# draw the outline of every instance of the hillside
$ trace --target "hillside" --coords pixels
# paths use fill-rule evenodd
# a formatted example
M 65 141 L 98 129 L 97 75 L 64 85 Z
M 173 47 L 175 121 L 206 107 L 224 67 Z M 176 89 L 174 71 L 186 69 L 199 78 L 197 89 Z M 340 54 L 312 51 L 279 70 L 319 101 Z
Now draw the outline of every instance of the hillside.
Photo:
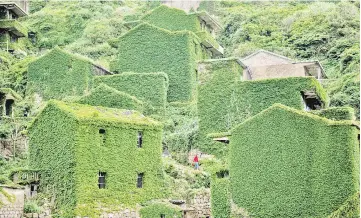
M 197 11 L 207 11 L 222 27 L 209 42 L 224 47 L 224 55 L 218 56 L 204 52 L 203 39 L 194 31 L 157 27 L 180 20 L 169 15 L 166 21 L 149 18 L 144 15 L 158 9 L 159 1 L 104 1 L 74 2 L 42 1 L 30 2 L 30 15 L 17 20 L 37 37 L 17 40 L 17 48 L 11 53 L 0 49 L 0 92 L 17 102 L 13 117 L 0 120 L 0 185 L 17 188 L 35 181 L 13 182 L 14 176 L 44 168 L 46 161 L 53 161 L 51 168 L 60 171 L 62 163 L 67 170 L 65 174 L 51 175 L 44 184 L 51 184 L 51 179 L 64 179 L 68 182 L 56 191 L 43 188 L 37 196 L 25 202 L 24 213 L 45 213 L 50 209 L 55 217 L 71 217 L 74 211 L 83 216 L 100 217 L 95 208 L 103 203 L 114 209 L 119 202 L 129 204 L 120 209 L 130 214 L 135 213 L 135 202 L 142 216 L 152 218 L 159 215 L 180 217 L 181 206 L 183 211 L 208 214 L 215 218 L 230 217 L 267 217 L 267 213 L 284 217 L 297 214 L 292 205 L 283 206 L 278 215 L 277 206 L 268 204 L 273 197 L 288 201 L 286 195 L 292 192 L 286 180 L 291 179 L 299 191 L 290 199 L 302 208 L 303 216 L 336 217 L 355 217 L 359 188 L 354 187 L 355 179 L 345 181 L 341 179 L 355 174 L 352 160 L 358 162 L 357 150 L 350 147 L 358 141 L 352 136 L 359 134 L 354 128 L 360 117 L 360 49 L 359 2 L 274 2 L 202 1 Z M 144 165 L 159 177 L 148 183 L 158 190 L 146 189 L 145 196 L 128 182 L 132 195 L 122 195 L 117 192 L 102 192 L 97 189 L 93 194 L 86 183 L 78 185 L 78 180 L 68 175 L 74 171 L 82 172 L 81 179 L 90 176 L 85 168 L 75 168 L 79 161 L 89 161 L 94 169 L 98 161 L 95 154 L 96 149 L 85 149 L 87 144 L 109 141 L 109 146 L 118 147 L 115 129 L 124 131 L 118 135 L 133 134 L 130 130 L 137 130 L 137 144 L 141 147 L 143 131 L 139 130 L 143 118 L 160 121 L 159 127 L 150 121 L 145 129 L 155 129 L 149 136 L 155 138 L 144 143 L 159 144 L 160 148 L 140 153 L 147 161 L 134 158 L 131 162 L 127 162 L 133 153 L 116 149 L 110 151 L 105 148 L 98 149 L 110 157 L 118 152 L 127 159 L 98 157 L 100 165 L 114 160 L 122 163 L 122 175 L 131 175 L 124 166 L 128 165 L 134 168 Z M 320 80 L 321 85 L 313 78 L 270 79 L 240 83 L 238 73 L 244 71 L 237 61 L 261 49 L 298 61 L 319 61 L 327 77 Z M 264 173 L 265 178 L 245 180 L 268 192 L 268 176 L 275 172 L 283 180 L 271 181 L 283 188 L 280 194 L 274 192 L 269 197 L 259 200 L 259 192 L 246 197 L 251 186 L 238 190 L 239 183 L 230 181 L 228 175 L 231 171 L 242 181 L 242 174 Z M 305 91 L 317 96 L 316 106 L 326 110 L 316 114 L 301 112 L 300 98 L 306 99 Z M 139 115 L 123 127 L 111 124 L 118 116 Z M 286 139 L 292 142 L 292 149 L 282 150 L 281 155 L 286 162 L 299 161 L 290 166 L 277 159 Z M 307 181 L 302 181 L 279 170 L 280 166 L 305 176 Z M 66 148 L 72 141 L 84 143 L 79 150 L 72 148 L 74 153 L 80 152 L 76 158 Z M 145 115 L 140 115 L 127 111 L 102 109 L 102 107 L 136 109 Z M 62 152 L 57 153 L 45 146 L 43 136 Z M 63 131 L 70 137 L 51 138 L 54 131 Z M 200 170 L 194 169 L 193 159 L 196 154 L 201 160 Z M 137 187 L 144 177 L 143 168 L 137 174 Z M 73 112 L 82 107 L 76 103 L 93 105 L 81 112 Z M 348 170 L 338 171 L 338 159 Z M 53 98 L 67 102 L 45 104 Z M 158 46 L 141 47 L 147 40 Z M 333 166 L 339 178 L 321 171 L 331 172 Z M 107 136 L 103 126 L 114 128 Z M 251 165 L 241 169 L 233 162 Z M 285 136 L 280 140 L 276 137 L 263 137 L 274 134 Z M 186 16 L 205 16 L 192 11 Z M 269 164 L 270 171 L 256 167 Z M 52 131 L 42 133 L 36 125 Z M 316 194 L 328 192 L 326 200 Z M 144 18 L 144 23 L 134 28 L 136 22 Z M 244 147 L 253 156 L 243 155 Z M 95 196 L 101 200 L 94 203 L 90 196 Z M 262 206 L 256 205 L 249 199 L 260 201 Z M 248 150 L 247 145 L 263 148 Z M 125 147 L 134 142 L 130 139 L 124 143 Z M 337 188 L 339 184 L 345 190 L 344 194 Z M 268 155 L 257 155 L 267 149 Z M 339 149 L 333 155 L 328 149 Z M 189 74 L 197 66 L 196 75 Z M 95 124 L 99 126 L 90 128 L 83 126 Z M 53 157 L 47 157 L 47 153 L 55 152 Z M 313 156 L 307 153 L 308 149 L 314 151 Z M 96 169 L 104 177 L 104 170 Z M 165 54 L 162 45 L 170 51 Z M 67 193 L 75 198 L 66 199 Z M 260 119 L 271 120 L 263 124 Z M 295 127 L 291 120 L 300 123 Z M 282 125 L 288 128 L 283 134 Z M 232 136 L 231 130 L 240 135 Z M 306 197 L 305 193 L 317 193 Z M 324 166 L 323 157 L 329 166 Z M 0 208 L 5 203 L 0 199 Z M 118 68 L 126 71 L 117 73 Z M 5 192 L 0 186 L 0 194 Z M 188 44 L 185 50 L 182 43 Z M 76 194 L 79 187 L 82 193 Z M 307 144 L 307 149 L 300 149 Z

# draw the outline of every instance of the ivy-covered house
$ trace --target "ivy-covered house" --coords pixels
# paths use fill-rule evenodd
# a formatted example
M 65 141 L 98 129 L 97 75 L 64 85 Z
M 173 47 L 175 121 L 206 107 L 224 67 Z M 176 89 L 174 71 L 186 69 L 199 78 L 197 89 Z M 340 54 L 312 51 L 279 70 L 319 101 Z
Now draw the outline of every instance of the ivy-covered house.
M 357 138 L 360 130 L 349 120 L 335 121 L 279 104 L 275 104 L 232 129 L 230 139 L 230 192 L 234 203 L 253 216 L 261 218 L 276 217 L 327 217 L 335 211 L 344 210 L 344 212 L 348 210 L 356 212 L 358 207 L 355 202 L 352 203 L 348 201 L 359 192 L 359 142 Z M 358 213 L 351 217 L 359 217 Z M 329 118 L 331 113 L 327 112 Z
M 52 194 L 56 197 L 57 213 L 62 217 L 72 217 L 78 216 L 99 217 L 103 211 L 117 211 L 127 208 L 135 208 L 136 204 L 160 197 L 162 193 L 162 173 L 161 156 L 162 124 L 135 111 L 85 105 L 51 100 L 33 122 L 28 131 L 29 136 L 30 164 L 31 169 L 38 169 L 41 175 L 39 191 Z
M 315 110 L 325 108 L 328 103 L 326 92 L 317 80 L 313 77 L 298 77 L 278 78 L 258 80 L 245 80 L 243 76 L 244 71 L 240 59 L 226 59 L 206 60 L 199 64 L 198 100 L 197 102 L 199 121 L 200 138 L 206 140 L 200 143 L 207 150 L 218 146 L 213 146 L 209 145 L 209 139 L 204 139 L 209 135 L 214 133 L 227 132 L 236 125 L 266 109 L 276 103 L 280 103 L 290 107 L 302 110 Z
M 128 72 L 145 73 L 162 72 L 167 73 L 169 80 L 169 87 L 167 97 L 168 101 L 187 101 L 191 100 L 195 93 L 196 64 L 197 56 L 201 52 L 197 38 L 192 32 L 186 31 L 182 31 L 174 32 L 144 23 L 134 28 L 118 39 L 117 46 L 119 50 L 118 56 L 115 61 L 111 63 L 110 70 L 119 73 Z
M 197 35 L 200 39 L 202 50 L 208 54 L 209 58 L 223 56 L 224 50 L 214 38 L 216 37 L 216 33 L 222 29 L 221 25 L 210 15 L 204 11 L 197 12 L 187 13 L 183 10 L 166 6 L 165 5 L 161 5 L 148 13 L 141 18 L 140 22 L 146 22 L 156 26 L 162 28 L 172 31 L 180 31 L 187 30 L 192 32 Z
M 287 77 L 299 77 L 312 76 L 318 79 L 323 79 L 327 78 L 323 68 L 319 61 L 295 61 L 291 59 L 278 54 L 273 53 L 265 50 L 259 50 L 239 60 L 244 68 L 243 77 L 244 80 L 252 80 L 265 79 Z
M 46 100 L 51 99 L 61 99 L 67 96 L 80 96 L 90 91 L 93 77 L 97 75 L 108 75 L 113 74 L 100 66 L 95 64 L 87 58 L 69 53 L 58 48 L 54 48 L 54 49 L 30 63 L 28 67 L 28 82 L 27 93 L 36 93 Z
M 21 17 L 27 16 L 27 12 L 21 7 L 17 4 L 13 2 L 0 2 L 0 49 L 12 52 L 17 48 L 17 43 L 20 38 L 24 37 L 28 37 L 28 30 L 16 20 Z

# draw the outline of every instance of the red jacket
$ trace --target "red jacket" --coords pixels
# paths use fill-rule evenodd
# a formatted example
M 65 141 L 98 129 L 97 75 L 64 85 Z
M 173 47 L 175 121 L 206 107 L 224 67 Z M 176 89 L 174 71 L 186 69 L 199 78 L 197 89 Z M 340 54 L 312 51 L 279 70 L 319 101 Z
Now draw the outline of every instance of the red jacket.
M 195 156 L 193 161 L 196 162 L 200 161 L 198 160 L 198 156 L 197 155 Z

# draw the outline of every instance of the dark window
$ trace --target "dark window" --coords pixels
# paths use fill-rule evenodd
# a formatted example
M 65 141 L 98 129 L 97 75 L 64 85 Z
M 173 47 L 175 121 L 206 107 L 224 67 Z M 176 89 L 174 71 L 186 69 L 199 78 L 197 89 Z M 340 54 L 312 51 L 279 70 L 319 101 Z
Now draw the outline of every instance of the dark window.
M 138 131 L 137 138 L 137 144 L 138 148 L 141 148 L 142 146 L 143 141 L 142 136 L 143 138 L 143 133 L 140 131 Z
M 217 172 L 216 173 L 217 177 L 220 178 L 225 178 L 229 176 L 229 171 L 227 170 L 221 170 Z
M 12 107 L 14 103 L 14 100 L 10 99 L 8 99 L 7 101 L 6 99 L 5 106 L 5 115 L 7 116 L 11 116 L 12 111 Z
M 98 177 L 98 185 L 99 189 L 105 189 L 106 177 L 106 173 L 104 172 L 99 172 Z
M 137 188 L 142 188 L 143 186 L 143 181 L 144 173 L 139 173 L 137 179 Z
M 105 135 L 106 131 L 103 129 L 99 129 L 99 133 L 101 138 L 101 140 L 104 146 L 106 139 L 106 133 Z
M 161 218 L 165 218 L 165 214 L 161 214 L 160 217 Z

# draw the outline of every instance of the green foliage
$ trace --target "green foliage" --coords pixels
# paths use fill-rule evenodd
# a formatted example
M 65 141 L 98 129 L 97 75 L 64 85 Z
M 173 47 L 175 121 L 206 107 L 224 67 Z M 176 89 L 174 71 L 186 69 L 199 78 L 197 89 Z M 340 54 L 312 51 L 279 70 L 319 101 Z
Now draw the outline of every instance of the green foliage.
M 45 99 L 49 99 L 53 98 L 57 99 L 61 99 L 67 96 L 82 95 L 84 91 L 89 89 L 93 74 L 92 63 L 88 60 L 68 53 L 63 51 L 58 48 L 56 48 L 28 65 L 28 92 L 35 92 L 41 95 Z
M 334 107 L 330 108 L 326 108 L 328 109 L 309 111 L 312 113 L 319 116 L 324 117 L 328 119 L 335 120 L 353 120 L 355 119 L 354 112 L 353 108 L 349 107 Z
M 133 96 L 147 104 L 145 109 L 147 114 L 155 114 L 164 115 L 165 110 L 165 106 L 167 98 L 168 78 L 166 74 L 162 73 L 120 73 L 122 74 L 107 76 L 101 76 L 95 77 L 94 81 L 95 85 L 100 85 L 98 84 L 103 83 L 110 87 L 122 92 L 125 92 Z
M 40 208 L 38 204 L 37 206 L 37 203 L 33 201 L 26 201 L 24 205 L 24 213 L 40 213 L 42 211 L 41 206 Z
M 167 148 L 170 152 L 174 152 L 174 157 L 180 162 L 185 161 L 181 158 L 176 157 L 182 157 L 181 153 L 182 154 L 187 154 L 191 149 L 196 147 L 196 143 L 198 136 L 198 128 L 197 111 L 196 104 L 192 103 L 191 104 L 179 103 L 167 103 L 166 116 L 164 116 L 168 119 L 164 121 L 165 126 L 164 131 L 163 142 L 163 146 Z M 176 155 L 177 152 L 181 156 Z
M 360 91 L 359 93 L 360 87 L 360 77 L 359 73 L 351 73 L 353 74 L 348 74 L 333 82 L 328 85 L 328 90 L 329 94 L 331 97 L 330 101 L 330 105 L 338 107 L 343 106 L 349 106 L 353 108 L 354 108 L 356 117 L 358 120 L 360 116 Z
M 140 209 L 140 214 L 142 218 L 152 218 L 159 217 L 162 215 L 164 215 L 166 217 L 178 218 L 182 218 L 182 212 L 180 207 L 175 206 L 168 203 L 153 203 L 149 205 Z
M 140 19 L 151 24 L 158 27 L 172 31 L 179 31 L 186 30 L 191 31 L 195 33 L 201 30 L 200 22 L 199 22 L 197 14 L 193 13 L 192 14 L 188 14 L 183 10 L 175 8 L 171 8 L 162 4 L 161 6 L 157 7 Z
M 231 197 L 229 187 L 229 179 L 227 178 L 214 178 L 213 180 L 212 178 L 211 189 L 211 205 L 212 215 L 213 217 L 222 218 L 229 218 L 231 213 Z
M 330 218 L 358 218 L 360 215 L 360 194 L 361 193 L 357 192 L 348 199 L 347 200 L 343 205 L 329 216 L 327 217 Z
M 76 215 L 94 217 L 99 217 L 102 211 L 99 207 L 104 206 L 109 210 L 119 210 L 126 207 L 135 207 L 136 203 L 144 202 L 156 198 L 161 197 L 163 192 L 161 162 L 161 145 L 162 127 L 158 122 L 143 116 L 139 113 L 124 110 L 50 101 L 46 107 L 35 120 L 29 130 L 30 142 L 30 166 L 41 170 L 41 186 L 44 192 L 49 192 L 56 196 L 56 206 L 61 217 L 72 217 Z M 106 172 L 106 189 L 98 189 L 98 172 Z M 137 173 L 144 173 L 143 188 L 136 188 Z M 142 148 L 137 148 L 137 131 L 143 131 L 143 143 Z M 99 133 L 100 128 L 105 130 L 104 135 Z
M 3 29 L 11 29 L 13 31 L 18 33 L 18 35 L 27 36 L 28 32 L 26 28 L 25 27 L 21 25 L 21 23 L 16 20 L 0 20 L 0 28 Z
M 119 49 L 118 56 L 115 61 L 110 64 L 110 70 L 117 72 L 133 72 L 142 73 L 163 72 L 167 74 L 169 78 L 169 86 L 167 98 L 169 102 L 178 101 L 189 101 L 194 98 L 196 69 L 196 54 L 201 51 L 199 44 L 196 40 L 196 36 L 187 31 L 171 32 L 145 23 L 139 25 L 120 37 L 117 44 Z
M 277 104 L 242 123 L 233 129 L 230 141 L 230 159 L 231 191 L 233 200 L 237 205 L 250 211 L 254 217 L 326 217 L 338 208 L 353 194 L 359 190 L 359 148 L 357 138 L 358 130 L 351 125 L 351 121 L 332 121 L 291 108 Z
M 96 106 L 102 106 L 106 107 L 115 108 L 135 110 L 142 112 L 143 110 L 143 102 L 139 100 L 135 97 L 123 92 L 121 92 L 104 84 L 100 84 L 97 88 L 93 89 L 90 93 L 86 95 L 81 97 L 78 101 L 75 101 L 78 103 L 91 105 Z
M 204 70 L 199 72 L 198 99 L 198 113 L 200 125 L 200 131 L 204 138 L 204 136 L 209 133 L 224 131 L 230 129 L 232 116 L 230 118 L 232 107 L 232 99 L 231 97 L 234 92 L 235 87 L 235 82 L 238 81 L 242 73 L 242 69 L 236 61 L 231 59 L 222 59 L 220 60 L 216 60 L 200 63 L 200 65 L 204 65 Z

